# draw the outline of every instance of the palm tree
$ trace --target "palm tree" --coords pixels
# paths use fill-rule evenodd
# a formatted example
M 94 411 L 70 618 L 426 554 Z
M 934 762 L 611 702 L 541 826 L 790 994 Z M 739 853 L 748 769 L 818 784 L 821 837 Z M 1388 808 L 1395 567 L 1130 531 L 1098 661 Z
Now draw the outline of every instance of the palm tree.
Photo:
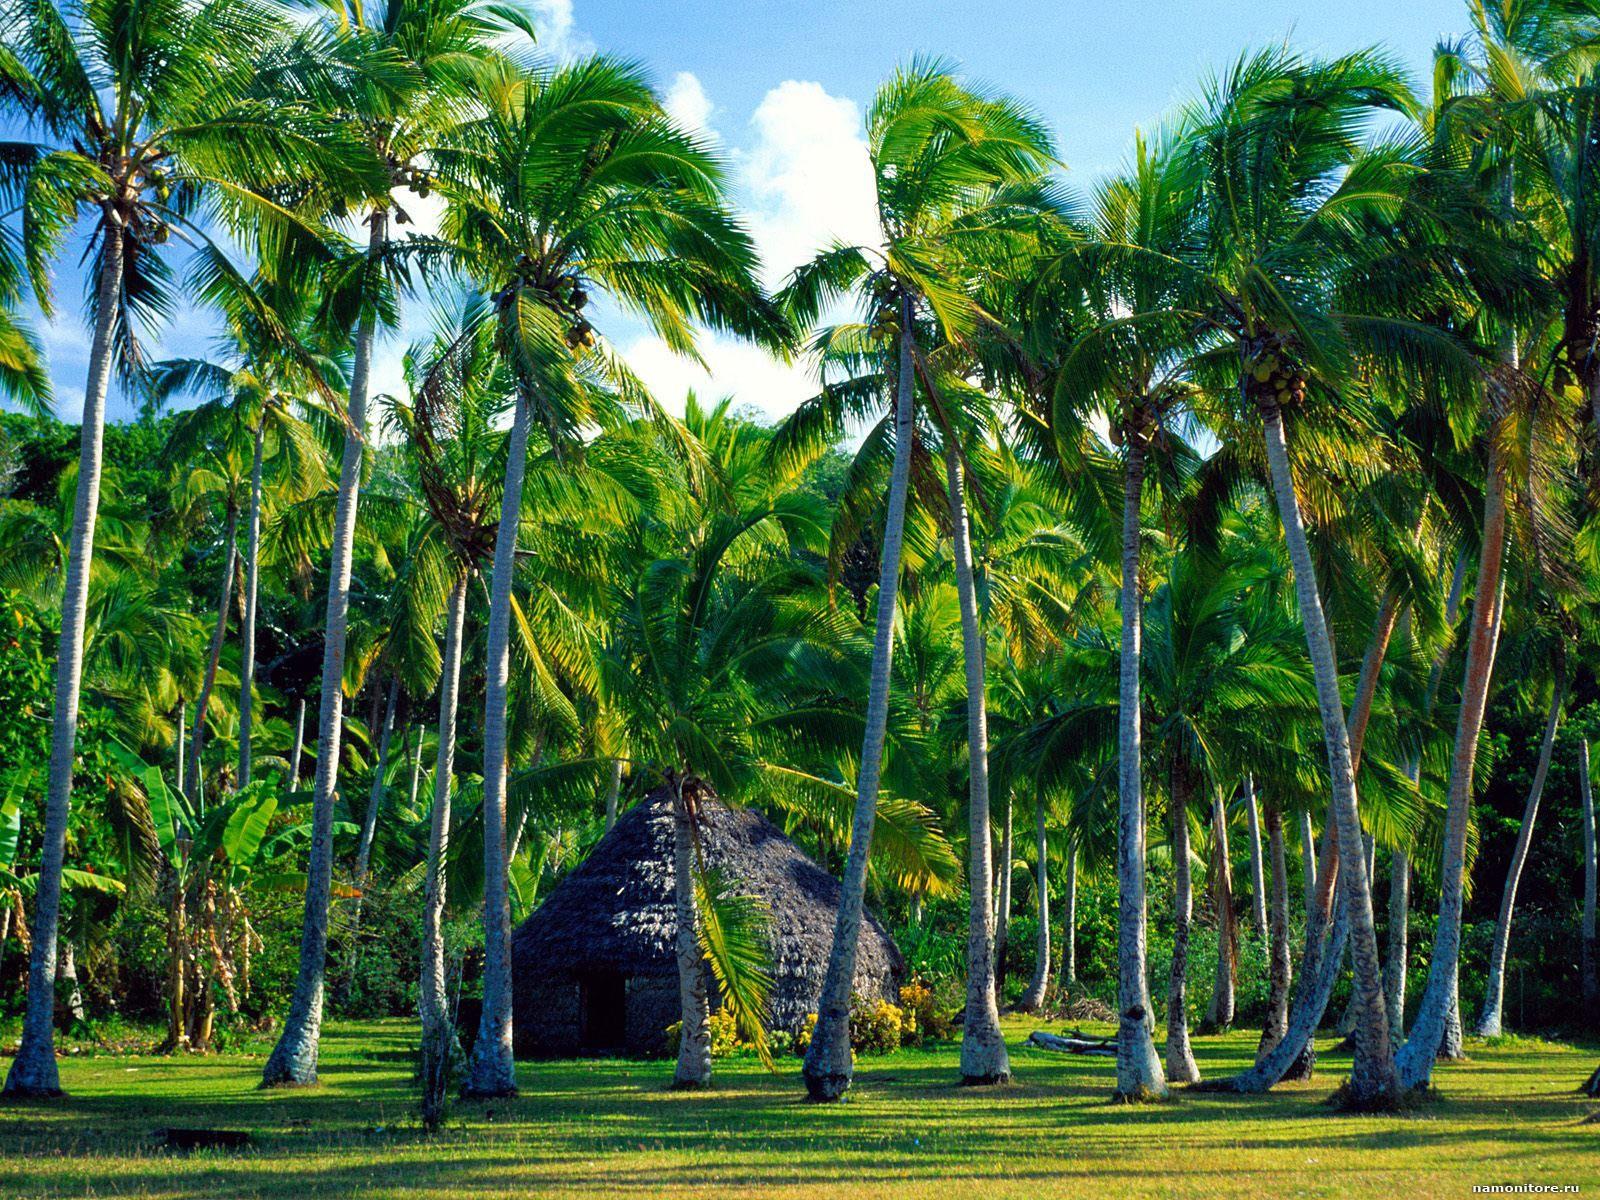
M 1481 533 L 1441 851 L 1439 914 L 1427 984 L 1410 1035 L 1397 1058 L 1401 1086 L 1425 1087 L 1449 1028 L 1458 1018 L 1460 944 L 1472 791 L 1478 747 L 1500 633 L 1508 518 L 1507 496 L 1513 469 L 1506 447 L 1513 413 L 1545 397 L 1520 371 L 1520 329 L 1529 314 L 1503 304 L 1487 305 L 1483 320 L 1495 338 L 1497 363 L 1484 394 L 1484 476 Z M 1435 55 L 1440 94 L 1435 97 L 1434 136 L 1454 157 L 1467 159 L 1484 202 L 1495 208 L 1503 228 L 1494 232 L 1505 241 L 1519 233 L 1527 163 L 1539 161 L 1546 146 L 1540 105 L 1529 98 L 1547 87 L 1563 88 L 1584 62 L 1583 46 L 1592 44 L 1595 16 L 1580 6 L 1537 0 L 1524 5 L 1471 5 L 1474 28 L 1471 40 L 1440 45 Z M 1574 274 L 1559 283 L 1581 307 L 1583 250 L 1572 244 Z M 1550 173 L 1557 195 L 1584 175 L 1581 163 L 1573 176 L 1557 168 Z M 1578 209 L 1567 208 L 1568 232 L 1581 243 L 1586 222 Z M 1565 207 L 1560 201 L 1540 207 L 1546 214 Z
M 413 402 L 390 401 L 390 420 L 400 432 L 435 531 L 418 541 L 418 551 L 436 547 L 440 555 L 413 552 L 416 564 L 440 556 L 434 571 L 449 582 L 439 686 L 438 731 L 428 845 L 425 866 L 420 1010 L 422 1023 L 424 1122 L 434 1128 L 442 1119 L 444 1094 L 455 1036 L 447 1005 L 443 929 L 446 901 L 445 870 L 449 847 L 460 678 L 469 587 L 487 561 L 492 548 L 502 439 L 493 432 L 513 389 L 508 373 L 495 354 L 492 324 L 482 319 L 481 298 L 468 296 L 458 304 L 438 307 L 433 344 L 413 348 L 406 361 Z
M 1063 357 L 1057 380 L 1051 423 L 1059 440 L 1077 441 L 1092 414 L 1104 414 L 1124 455 L 1122 490 L 1118 764 L 1119 1010 L 1117 1096 L 1127 1099 L 1163 1096 L 1167 1087 L 1150 1031 L 1150 1000 L 1146 981 L 1145 806 L 1142 782 L 1141 677 L 1142 636 L 1141 509 L 1149 451 L 1188 393 L 1176 321 L 1167 316 L 1187 279 L 1172 264 L 1192 237 L 1196 198 L 1186 159 L 1163 142 L 1152 148 L 1139 140 L 1130 172 L 1099 190 L 1087 234 L 1045 274 L 1045 281 L 1060 278 L 1084 295 L 1088 322 Z M 1174 806 L 1175 867 L 1179 889 L 1180 942 L 1186 941 L 1188 860 L 1181 806 Z M 1176 1039 L 1169 1028 L 1169 1060 L 1176 1056 L 1180 1077 L 1196 1079 L 1185 1033 Z M 1181 945 L 1172 962 L 1175 993 L 1184 963 Z M 1169 998 L 1169 1018 L 1182 1011 L 1182 994 Z
M 406 251 L 435 249 L 427 240 L 408 244 L 390 236 L 390 220 L 409 222 L 393 191 L 406 188 L 425 199 L 433 186 L 426 163 L 471 104 L 482 74 L 499 61 L 494 39 L 511 31 L 504 8 L 471 0 L 398 0 L 370 5 L 331 0 L 324 21 L 336 53 L 353 63 L 353 93 L 339 99 L 354 115 L 349 125 L 384 167 L 384 183 L 362 218 L 369 230 L 366 249 L 341 263 L 330 286 L 330 308 L 340 329 L 354 327 L 352 367 L 329 561 L 316 775 L 313 787 L 313 830 L 299 967 L 284 1030 L 263 1072 L 263 1085 L 315 1083 L 323 1000 L 332 864 L 332 828 L 342 732 L 344 663 L 358 499 L 365 441 L 372 352 L 380 317 L 395 317 L 392 285 L 400 273 Z
M 1411 100 L 1394 67 L 1376 53 L 1361 53 L 1326 62 L 1307 62 L 1283 50 L 1246 57 L 1215 86 L 1193 116 L 1188 148 L 1199 172 L 1205 237 L 1198 261 L 1199 312 L 1210 360 L 1223 384 L 1231 372 L 1239 400 L 1259 414 L 1265 435 L 1268 472 L 1284 529 L 1322 717 L 1332 789 L 1330 824 L 1337 848 L 1356 984 L 1356 1050 L 1347 1098 L 1356 1106 L 1388 1103 L 1396 1084 L 1358 811 L 1352 751 L 1323 604 L 1289 458 L 1284 415 L 1304 403 L 1311 389 L 1349 404 L 1356 355 L 1370 368 L 1397 361 L 1415 361 L 1432 343 L 1401 320 L 1344 311 L 1337 304 L 1339 271 L 1363 270 L 1365 256 L 1377 253 L 1372 238 L 1346 236 L 1353 227 L 1364 233 L 1391 217 L 1410 171 L 1399 152 L 1360 150 L 1357 141 L 1365 115 L 1381 107 L 1406 111 Z
M 1561 621 L 1558 612 L 1550 630 L 1532 630 L 1530 640 L 1544 644 L 1534 651 L 1546 650 L 1551 661 L 1550 696 L 1544 730 L 1534 772 L 1503 889 L 1491 949 L 1484 1001 L 1476 1029 L 1479 1037 L 1495 1037 L 1501 1034 L 1506 962 L 1508 956 L 1515 905 L 1522 873 L 1527 861 L 1539 809 L 1567 699 L 1567 644 L 1576 634 L 1570 623 Z
M 368 161 L 306 103 L 284 92 L 285 75 L 303 68 L 276 10 L 252 2 L 178 0 L 91 1 L 68 15 L 46 0 L 9 0 L 5 7 L 0 93 L 27 130 L 5 162 L 3 194 L 22 198 L 25 257 L 40 306 L 52 312 L 47 269 L 67 235 L 86 228 L 91 272 L 89 311 L 92 326 L 75 509 L 58 657 L 52 755 L 27 1017 L 20 1051 L 8 1075 L 8 1093 L 51 1096 L 59 1091 L 50 1027 L 62 856 L 71 789 L 87 594 L 99 494 L 105 401 L 113 366 L 128 372 L 139 365 L 139 325 L 160 317 L 170 302 L 169 271 L 160 249 L 175 226 L 210 248 L 206 225 L 272 237 L 307 232 L 298 217 L 269 197 L 313 178 L 320 193 L 350 192 L 371 186 Z
M 1033 197 L 1008 195 L 1006 185 L 1031 180 L 1052 160 L 1048 135 L 1014 103 L 964 87 L 941 62 L 916 60 L 880 87 L 866 119 L 881 239 L 879 246 L 835 245 L 795 272 L 782 299 L 798 325 L 812 326 L 834 300 L 851 295 L 867 310 L 867 321 L 820 332 L 815 345 L 824 366 L 824 390 L 789 419 L 773 447 L 778 458 L 838 437 L 850 417 L 890 411 L 870 433 L 858 463 L 892 456 L 879 552 L 876 626 L 855 812 L 829 966 L 803 1072 L 814 1100 L 838 1101 L 850 1084 L 849 1001 L 889 718 L 895 617 L 913 458 L 917 455 L 917 375 L 929 371 L 917 344 L 923 325 L 937 341 L 970 337 L 982 315 L 969 286 L 974 267 L 1014 222 L 1012 199 L 1034 208 Z M 974 595 L 958 427 L 946 421 L 946 500 L 958 533 L 957 568 L 967 660 L 972 862 L 969 951 L 969 1039 L 964 1039 L 962 1075 L 977 1082 L 1009 1074 L 994 1004 L 986 746 L 982 691 L 982 644 Z M 842 366 L 848 378 L 829 383 L 830 367 Z M 1002 218 L 992 231 L 984 216 Z
M 770 492 L 729 508 L 712 501 L 692 506 L 688 527 L 665 543 L 684 545 L 687 553 L 646 562 L 628 589 L 604 667 L 610 694 L 627 715 L 638 770 L 667 785 L 673 797 L 678 971 L 682 1021 L 674 1087 L 699 1088 L 710 1084 L 709 1010 L 705 986 L 706 920 L 714 918 L 699 902 L 709 891 L 698 855 L 700 808 L 717 797 L 732 802 L 768 781 L 791 791 L 830 790 L 839 787 L 772 759 L 773 751 L 790 745 L 797 712 L 814 732 L 824 719 L 815 706 L 816 692 L 835 693 L 836 686 L 817 688 L 818 681 L 852 667 L 840 650 L 849 645 L 848 618 L 822 604 L 790 606 L 781 597 L 815 584 L 812 572 L 796 563 L 796 551 L 820 545 L 824 522 L 816 498 L 789 490 L 784 476 L 768 476 Z M 740 979 L 718 964 L 724 1003 L 760 1045 L 762 979 Z
M 648 395 L 598 338 L 585 314 L 591 286 L 653 326 L 677 350 L 692 351 L 692 320 L 778 344 L 784 334 L 775 313 L 757 294 L 753 244 L 722 206 L 720 164 L 706 148 L 672 124 L 640 72 L 602 57 L 525 75 L 504 71 L 482 82 L 485 116 L 461 130 L 459 144 L 435 156 L 450 206 L 444 227 L 473 277 L 494 295 L 486 315 L 514 381 L 515 393 L 491 580 L 484 743 L 485 973 L 483 1017 L 463 1093 L 492 1097 L 516 1090 L 511 1048 L 510 925 L 506 886 L 506 713 L 512 590 L 523 483 L 532 428 L 538 422 L 556 459 L 569 455 L 581 429 L 614 420 L 618 401 L 650 406 Z M 601 380 L 617 390 L 610 400 L 593 384 Z

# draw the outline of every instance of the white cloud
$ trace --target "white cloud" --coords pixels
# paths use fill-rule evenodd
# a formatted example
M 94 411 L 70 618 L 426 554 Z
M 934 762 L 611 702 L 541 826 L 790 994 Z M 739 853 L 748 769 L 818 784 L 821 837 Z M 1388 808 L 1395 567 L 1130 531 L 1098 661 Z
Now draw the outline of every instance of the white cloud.
M 750 136 L 745 147 L 733 149 L 735 204 L 748 221 L 761 253 L 768 286 L 777 286 L 796 267 L 836 240 L 867 245 L 878 244 L 874 187 L 859 105 L 847 98 L 830 95 L 819 83 L 789 80 L 768 91 L 748 122 Z M 729 337 L 708 333 L 699 342 L 706 367 L 674 354 L 660 338 L 645 333 L 621 344 L 623 356 L 662 403 L 679 412 L 689 390 L 708 403 L 728 397 L 757 408 L 771 420 L 783 417 L 818 389 L 809 365 L 780 363 L 762 349 Z M 664 96 L 667 109 L 683 125 L 724 141 L 730 140 L 710 122 L 719 111 L 693 73 L 679 72 Z
M 715 109 L 698 77 L 689 71 L 677 72 L 663 99 L 664 108 L 674 121 L 689 132 L 704 136 L 716 136 L 710 125 L 710 119 Z
M 573 0 L 529 0 L 541 54 L 563 61 L 595 52 L 595 46 L 591 39 L 576 28 Z
M 816 393 L 817 387 L 804 369 L 779 362 L 756 345 L 709 333 L 700 339 L 699 350 L 709 369 L 673 352 L 658 336 L 645 335 L 624 346 L 622 355 L 659 401 L 670 410 L 681 414 L 687 392 L 694 391 L 703 403 L 709 404 L 731 396 L 739 404 L 749 404 L 761 410 L 768 419 L 775 420 L 792 411 L 801 401 Z
M 750 149 L 739 157 L 739 180 L 752 227 L 762 252 L 769 282 L 775 283 L 832 241 L 871 245 L 878 244 L 874 183 L 858 105 L 851 99 L 830 95 L 819 83 L 787 80 L 768 92 L 751 118 L 755 139 Z

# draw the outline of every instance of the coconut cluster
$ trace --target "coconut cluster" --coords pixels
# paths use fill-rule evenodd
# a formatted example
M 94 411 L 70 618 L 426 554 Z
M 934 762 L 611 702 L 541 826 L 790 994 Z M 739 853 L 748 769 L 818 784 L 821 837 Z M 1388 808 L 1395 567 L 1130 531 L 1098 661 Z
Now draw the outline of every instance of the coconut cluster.
M 1260 354 L 1247 369 L 1247 392 L 1250 399 L 1263 410 L 1303 406 L 1306 394 L 1306 378 L 1299 364 L 1279 351 L 1269 349 Z
M 576 274 L 561 275 L 547 282 L 538 279 L 536 264 L 525 254 L 518 262 L 512 278 L 494 297 L 500 309 L 508 308 L 523 289 L 534 289 L 546 307 L 570 317 L 571 321 L 563 336 L 568 348 L 574 351 L 592 349 L 599 342 L 594 326 L 581 315 L 590 298 Z

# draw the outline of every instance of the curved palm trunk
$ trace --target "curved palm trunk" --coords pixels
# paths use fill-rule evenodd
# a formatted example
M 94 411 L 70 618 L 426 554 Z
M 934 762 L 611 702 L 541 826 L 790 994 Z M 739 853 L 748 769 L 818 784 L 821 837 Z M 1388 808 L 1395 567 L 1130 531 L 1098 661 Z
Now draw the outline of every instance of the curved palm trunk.
M 244 609 L 241 632 L 241 651 L 237 786 L 242 789 L 250 783 L 252 762 L 253 690 L 258 594 L 263 461 L 265 416 L 255 430 L 246 536 L 245 569 L 246 579 Z
M 1349 921 L 1342 902 L 1334 913 L 1334 889 L 1339 877 L 1339 842 L 1332 823 L 1323 838 L 1320 860 L 1308 812 L 1301 809 L 1301 858 L 1306 890 L 1306 940 L 1293 1007 L 1280 1032 L 1272 1012 L 1264 1023 L 1254 1066 L 1225 1085 L 1238 1091 L 1266 1091 L 1281 1080 L 1307 1080 L 1317 1068 L 1317 1034 L 1342 966 L 1342 958 L 1349 936 Z M 1349 732 L 1349 758 L 1351 778 L 1362 761 L 1362 749 L 1378 688 L 1378 680 L 1399 613 L 1391 593 L 1384 598 L 1362 664 L 1347 722 L 1341 722 Z M 1292 974 L 1285 965 L 1285 991 Z M 1293 512 L 1298 523 L 1298 503 Z
M 997 895 L 995 909 L 994 962 L 995 994 L 997 1006 L 1003 1003 L 1009 944 L 1009 926 L 1012 914 L 1014 845 L 1013 840 L 1013 799 L 1008 793 L 1005 803 L 1002 829 Z
M 1188 816 L 1189 780 L 1183 767 L 1175 761 L 1171 765 L 1170 805 L 1171 843 L 1174 877 L 1174 931 L 1167 1000 L 1166 1069 L 1170 1082 L 1193 1083 L 1200 1081 L 1200 1075 L 1192 1054 L 1187 1013 L 1187 975 L 1192 917 L 1192 872 Z
M 945 453 L 948 496 L 951 515 L 957 589 L 963 635 L 969 763 L 969 920 L 967 943 L 967 999 L 961 1053 L 961 1076 L 964 1084 L 983 1085 L 1004 1082 L 1010 1075 L 1008 1056 L 999 1023 L 994 923 L 991 902 L 992 878 L 984 647 L 974 587 L 969 526 L 960 453 L 952 438 L 947 438 Z M 1010 850 L 1009 804 L 1005 850 Z M 1009 899 L 1006 895 L 1002 920 L 1009 918 Z
M 1357 1011 L 1357 998 L 1353 988 L 1336 1028 L 1342 1038 L 1349 1038 L 1353 1033 Z M 1365 859 L 1368 877 L 1376 892 L 1376 847 L 1374 838 L 1369 834 L 1364 835 Z M 1387 1020 L 1387 979 L 1385 975 L 1385 1014 Z
M 682 775 L 673 779 L 674 853 L 675 947 L 680 996 L 681 1023 L 679 1049 L 672 1087 L 679 1089 L 697 1089 L 707 1087 L 711 1083 L 710 1016 L 705 967 L 698 937 L 698 918 L 693 878 L 695 834 L 692 817 L 682 796 Z
M 1517 893 L 1526 861 L 1562 715 L 1565 697 L 1565 655 L 1559 651 L 1547 720 L 1535 773 L 1530 788 L 1512 859 L 1506 877 L 1492 946 L 1484 1005 L 1476 1032 L 1481 1037 L 1497 1036 L 1502 1032 L 1505 970 Z
M 1119 892 L 1118 973 L 1117 1097 L 1127 1100 L 1166 1096 L 1167 1086 L 1151 1033 L 1151 1005 L 1146 978 L 1147 918 L 1145 876 L 1145 817 L 1141 775 L 1140 674 L 1142 631 L 1142 594 L 1140 588 L 1140 507 L 1146 452 L 1141 435 L 1127 436 L 1121 560 L 1121 638 L 1119 680 L 1119 777 L 1118 872 Z
M 1286 866 L 1286 852 L 1282 813 L 1276 806 L 1269 806 L 1265 814 L 1271 877 L 1271 900 L 1268 931 L 1269 965 L 1269 991 L 1266 1016 L 1257 1050 L 1258 1059 L 1273 1050 L 1287 1033 L 1288 1005 L 1292 980 L 1292 968 L 1289 941 L 1288 886 Z
M 488 1098 L 516 1094 L 512 1038 L 510 920 L 505 792 L 507 781 L 507 705 L 511 609 L 519 519 L 532 414 L 528 398 L 519 389 L 508 449 L 499 525 L 497 531 L 487 633 L 483 776 L 484 854 L 485 858 L 483 1003 L 479 1029 L 461 1095 Z
M 1038 797 L 1035 804 L 1036 876 L 1035 882 L 1038 924 L 1035 971 L 1027 989 L 1017 1005 L 1018 1011 L 1037 1012 L 1043 1006 L 1050 976 L 1051 943 L 1048 874 L 1047 809 L 1042 797 Z
M 300 778 L 300 769 L 304 746 L 304 731 L 305 701 L 303 697 L 297 701 L 295 727 L 289 763 L 288 791 L 293 792 L 299 789 Z
M 448 1005 L 443 928 L 446 895 L 445 868 L 451 821 L 451 795 L 463 631 L 469 572 L 463 569 L 452 588 L 447 608 L 438 720 L 438 740 L 425 881 L 420 989 L 422 1032 L 423 1124 L 435 1129 L 442 1120 L 451 1054 L 456 1042 Z
M 190 739 L 186 778 L 189 788 L 186 796 L 192 803 L 201 800 L 203 787 L 201 761 L 209 703 L 215 684 L 228 623 L 229 599 L 233 587 L 237 557 L 237 511 L 230 500 L 226 529 L 226 550 L 216 618 L 210 643 L 205 671 L 195 713 L 193 730 Z
M 1218 954 L 1212 994 L 1206 1023 L 1209 1029 L 1218 1030 L 1232 1027 L 1236 1009 L 1236 974 L 1238 958 L 1238 928 L 1234 897 L 1226 811 L 1220 790 L 1213 787 L 1213 853 L 1212 874 L 1213 896 L 1218 922 Z
M 26 1007 L 21 1041 L 6 1078 L 4 1095 L 16 1097 L 49 1097 L 61 1094 L 53 1044 L 53 1014 L 62 871 L 70 805 L 85 637 L 85 617 L 101 480 L 105 405 L 113 347 L 113 330 L 121 294 L 123 231 L 116 218 L 108 213 L 101 223 L 102 243 L 95 326 L 91 344 L 81 427 L 79 463 L 55 674 L 50 763 L 34 914 Z
M 354 880 L 358 893 L 354 902 L 350 943 L 355 946 L 358 935 L 362 911 L 362 897 L 359 893 L 365 888 L 369 872 L 370 858 L 384 790 L 384 777 L 388 759 L 399 689 L 399 676 L 392 676 L 386 701 L 367 807 L 361 827 L 355 861 Z
M 344 441 L 330 558 L 318 727 L 318 748 L 312 799 L 312 829 L 300 955 L 296 981 L 284 1028 L 263 1072 L 263 1086 L 315 1084 L 325 983 L 333 847 L 332 834 L 342 734 L 344 664 L 355 531 L 366 426 L 365 418 L 376 317 L 371 307 L 362 315 L 356 334 L 348 413 L 349 424 Z M 368 256 L 373 262 L 382 255 L 389 214 L 381 208 L 372 212 Z
M 1460 1013 L 1459 980 L 1458 975 L 1450 1001 L 1450 1007 L 1445 1017 L 1444 1032 L 1436 1059 L 1444 1061 L 1460 1061 L 1466 1058 L 1463 1037 L 1463 1025 Z
M 853 1069 L 849 1037 L 849 1006 L 864 899 L 870 843 L 875 816 L 887 722 L 896 607 L 914 429 L 913 305 L 908 296 L 901 301 L 894 454 L 881 554 L 874 645 L 852 832 L 827 972 L 819 1002 L 818 1020 L 804 1060 L 803 1076 L 812 1101 L 839 1100 L 850 1085 Z
M 1340 854 L 1344 911 L 1350 926 L 1350 948 L 1357 1001 L 1354 1054 L 1347 1095 L 1354 1106 L 1386 1102 L 1395 1090 L 1396 1079 L 1393 1048 L 1389 1040 L 1379 957 L 1355 786 L 1353 736 L 1346 721 L 1317 583 L 1293 485 L 1281 413 L 1270 409 L 1263 418 L 1273 486 L 1295 575 L 1296 592 L 1307 639 L 1323 725 L 1332 786 L 1331 805 Z
M 1600 1006 L 1600 982 L 1596 973 L 1597 860 L 1595 810 L 1590 773 L 1590 755 L 1588 738 L 1579 741 L 1579 766 L 1584 854 L 1584 887 L 1582 907 L 1580 961 L 1581 965 L 1581 990 L 1586 1010 L 1594 1013 Z
M 1489 434 L 1490 461 L 1485 490 L 1483 532 L 1449 786 L 1441 860 L 1439 913 L 1427 983 L 1409 1039 L 1396 1055 L 1401 1086 L 1408 1088 L 1424 1087 L 1430 1082 L 1433 1064 L 1446 1040 L 1446 1024 L 1458 1007 L 1458 976 L 1466 848 L 1476 756 L 1499 634 L 1506 519 L 1506 471 L 1496 446 L 1498 421 Z
M 1253 916 L 1258 936 L 1264 943 L 1269 938 L 1269 919 L 1267 909 L 1267 890 L 1261 840 L 1259 807 L 1253 784 L 1253 777 L 1247 775 L 1244 784 L 1249 840 L 1253 909 Z
M 1409 962 L 1409 911 L 1412 869 L 1408 853 L 1402 848 L 1392 852 L 1390 870 L 1389 921 L 1385 977 L 1386 999 L 1392 1040 L 1398 1047 L 1404 1041 L 1406 990 Z M 1465 554 L 1457 553 L 1445 607 L 1445 626 L 1453 628 L 1458 615 L 1464 582 L 1466 563 Z M 1448 642 L 1435 655 L 1425 692 L 1423 717 L 1432 715 L 1450 648 Z M 1414 786 L 1420 779 L 1421 766 L 1420 757 L 1413 757 L 1406 767 L 1407 777 Z M 1459 1046 L 1459 1021 L 1456 1017 L 1457 1041 Z

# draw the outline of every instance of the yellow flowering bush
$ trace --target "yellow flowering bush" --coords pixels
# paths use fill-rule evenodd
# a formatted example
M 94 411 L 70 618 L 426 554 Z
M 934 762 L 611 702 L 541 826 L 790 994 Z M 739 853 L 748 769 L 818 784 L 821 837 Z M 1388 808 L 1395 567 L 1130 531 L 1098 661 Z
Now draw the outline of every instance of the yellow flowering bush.
M 710 1050 L 712 1058 L 724 1058 L 753 1048 L 749 1043 L 741 1039 L 736 1022 L 732 1015 L 724 1011 L 718 1011 L 710 1014 L 709 1025 Z M 681 1042 L 682 1022 L 678 1021 L 668 1026 L 665 1032 L 668 1054 L 674 1056 L 679 1052 Z

